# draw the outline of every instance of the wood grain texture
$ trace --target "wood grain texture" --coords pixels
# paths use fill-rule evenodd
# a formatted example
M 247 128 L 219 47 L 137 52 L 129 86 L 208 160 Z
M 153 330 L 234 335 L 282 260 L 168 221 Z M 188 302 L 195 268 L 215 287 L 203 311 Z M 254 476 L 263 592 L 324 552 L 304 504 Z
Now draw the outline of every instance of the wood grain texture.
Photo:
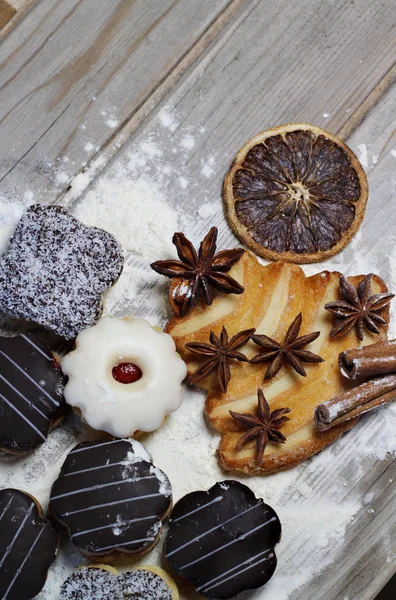
M 42 0 L 20 24 L 14 35 L 8 37 L 3 44 L 0 68 L 0 193 L 10 195 L 28 187 L 39 199 L 51 201 L 57 193 L 114 134 L 118 127 L 135 112 L 165 78 L 229 3 L 229 0 L 204 0 L 196 4 L 193 0 L 166 0 L 159 2 L 140 0 L 115 0 L 111 2 L 92 0 Z M 54 166 L 59 168 L 59 178 L 52 178 Z
M 5 0 L 0 0 L 0 29 L 2 29 L 12 18 L 15 15 L 16 11 L 13 7 L 8 4 Z
M 368 147 L 368 170 L 371 193 L 359 243 L 367 265 L 389 282 L 394 229 L 393 176 L 396 160 L 390 153 L 396 123 L 393 108 L 396 98 L 396 88 L 389 79 L 394 63 L 393 47 L 396 18 L 391 0 L 384 0 L 371 6 L 362 0 L 349 4 L 339 1 L 324 3 L 311 0 L 305 3 L 288 3 L 286 12 L 284 3 L 254 2 L 246 6 L 167 99 L 167 107 L 176 111 L 179 121 L 178 129 L 173 133 L 160 129 L 154 116 L 131 138 L 104 177 L 109 177 L 118 164 L 126 160 L 130 151 L 153 134 L 161 148 L 180 147 L 186 130 L 205 131 L 196 136 L 194 149 L 184 154 L 182 166 L 178 152 L 173 163 L 169 153 L 169 165 L 176 173 L 187 167 L 190 183 L 186 194 L 182 194 L 176 178 L 167 183 L 166 192 L 170 204 L 182 214 L 195 218 L 191 230 L 196 241 L 213 223 L 219 227 L 221 244 L 224 248 L 236 242 L 225 221 L 220 200 L 222 181 L 233 156 L 246 139 L 264 128 L 292 121 L 310 121 L 335 133 L 344 127 L 344 136 L 355 131 L 348 141 L 356 152 L 363 143 Z M 301 491 L 301 511 L 310 502 L 319 503 L 326 497 L 335 499 L 341 505 L 373 494 L 373 502 L 359 511 L 355 520 L 348 526 L 344 545 L 336 558 L 329 553 L 328 565 L 322 574 L 289 596 L 294 600 L 371 600 L 395 570 L 396 556 L 396 516 L 395 495 L 396 461 L 389 456 L 380 461 L 368 452 L 366 457 L 357 457 L 350 437 L 346 436 L 331 450 L 334 462 L 321 474 L 310 469 L 296 473 L 293 489 L 283 501 L 283 508 L 287 507 L 291 496 L 306 486 L 312 490 L 308 500 Z M 364 419 L 350 435 L 357 444 L 372 432 L 371 444 L 377 444 L 386 414 L 382 412 Z M 288 554 L 287 569 L 281 567 L 268 592 L 276 597 L 278 581 L 292 572 L 303 572 L 306 558 L 303 539 L 292 555 Z M 362 261 L 355 243 L 344 251 L 334 266 L 350 274 L 360 273 Z M 132 313 L 152 316 L 152 309 L 138 298 L 130 308 Z M 214 209 L 209 217 L 199 217 L 199 210 L 203 203 L 214 203 Z M 377 30 L 381 31 L 381 50 L 376 43 Z M 138 258 L 129 258 L 142 266 Z
M 177 112 L 178 126 L 175 131 L 159 128 L 156 109 L 131 137 L 102 177 L 111 178 L 117 167 L 128 159 L 128 155 L 152 134 L 162 149 L 181 148 L 186 131 L 194 132 L 195 146 L 168 156 L 168 164 L 176 175 L 166 182 L 166 195 L 170 204 L 185 218 L 196 241 L 213 223 L 220 228 L 220 245 L 225 247 L 236 242 L 225 221 L 221 203 L 221 182 L 235 153 L 246 139 L 264 128 L 295 120 L 311 122 L 345 136 L 354 150 L 364 143 L 367 150 L 367 168 L 371 193 L 360 237 L 331 266 L 352 274 L 359 272 L 363 254 L 367 265 L 389 281 L 393 258 L 395 173 L 396 159 L 390 151 L 396 148 L 395 86 L 393 82 L 396 20 L 393 0 L 345 2 L 341 0 L 297 2 L 258 0 L 247 2 L 196 62 L 176 85 L 165 101 L 169 109 Z M 93 0 L 41 1 L 48 13 L 43 22 L 36 7 L 20 25 L 22 45 L 31 49 L 24 55 L 14 34 L 7 39 L 6 71 L 13 82 L 5 96 L 9 114 L 0 125 L 0 137 L 5 145 L 10 138 L 20 140 L 27 157 L 21 160 L 22 150 L 3 150 L 0 171 L 6 176 L 0 189 L 20 193 L 28 186 L 48 200 L 69 184 L 60 182 L 55 191 L 47 164 L 67 156 L 76 163 L 73 173 L 80 171 L 83 145 L 92 138 L 78 129 L 70 136 L 77 124 L 87 123 L 89 135 L 97 135 L 99 145 L 110 139 L 100 112 L 89 100 L 102 81 L 109 81 L 101 91 L 103 111 L 112 97 L 117 106 L 124 106 L 122 95 L 115 91 L 128 73 L 121 68 L 121 80 L 107 71 L 106 58 L 102 56 L 91 71 L 83 72 L 87 63 L 78 61 L 83 51 L 69 53 L 63 36 L 79 31 L 79 21 Z M 336 558 L 331 555 L 324 571 L 289 597 L 293 600 L 371 600 L 392 574 L 396 560 L 396 462 L 391 455 L 379 460 L 368 451 L 366 457 L 357 457 L 352 440 L 357 443 L 371 435 L 370 446 L 378 445 L 387 414 L 385 409 L 363 419 L 351 433 L 328 450 L 333 461 L 322 470 L 315 469 L 323 453 L 304 469 L 294 469 L 291 485 L 278 507 L 283 511 L 292 498 L 301 511 L 328 498 L 342 504 L 374 494 L 371 504 L 362 508 L 347 529 L 345 543 Z M 305 569 L 307 539 L 298 542 L 268 588 L 269 597 L 276 598 L 278 580 Z M 153 289 L 140 290 L 128 306 L 130 314 L 158 316 L 160 309 L 149 304 Z M 86 33 L 90 40 L 84 47 L 87 53 L 109 19 L 98 17 Z M 174 28 L 169 25 L 157 41 L 162 54 L 174 38 Z M 178 14 L 194 21 L 202 3 L 189 3 Z M 129 253 L 126 263 L 147 269 L 147 262 Z M 61 201 L 74 209 L 85 200 L 67 196 Z M 115 42 L 111 31 L 105 43 L 110 61 Z M 178 180 L 179 173 L 188 174 L 188 188 L 183 191 Z M 43 60 L 54 54 L 55 69 L 49 73 Z M 38 120 L 33 129 L 44 132 L 39 140 L 26 124 Z M 209 217 L 198 211 L 204 205 L 214 204 Z M 131 106 L 117 118 L 130 120 Z M 72 64 L 76 79 L 69 77 L 65 66 Z M 122 28 L 124 41 L 132 35 L 129 27 Z M 147 85 L 144 101 L 149 107 L 151 91 Z M 35 22 L 34 34 L 26 24 L 31 17 Z M 114 138 L 113 150 L 126 140 Z M 121 2 L 115 2 L 110 10 L 121 10 Z M 19 73 L 30 74 L 24 84 Z M 34 69 L 29 66 L 28 56 L 33 56 Z M 159 175 L 153 163 L 151 177 Z M 137 93 L 132 113 L 139 104 Z M 52 90 L 47 98 L 42 90 Z M 35 107 L 41 100 L 43 109 Z

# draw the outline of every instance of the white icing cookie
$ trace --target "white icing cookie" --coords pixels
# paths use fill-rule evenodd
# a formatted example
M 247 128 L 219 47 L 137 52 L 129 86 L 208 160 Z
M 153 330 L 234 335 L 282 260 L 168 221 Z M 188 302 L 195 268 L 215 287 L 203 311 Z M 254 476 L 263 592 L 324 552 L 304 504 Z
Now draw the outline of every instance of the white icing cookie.
M 70 378 L 63 391 L 66 402 L 80 410 L 82 418 L 94 429 L 105 431 L 116 437 L 128 437 L 138 430 L 149 432 L 160 428 L 167 414 L 178 409 L 182 402 L 181 383 L 186 375 L 186 366 L 175 350 L 175 345 L 171 336 L 152 327 L 146 320 L 139 318 L 119 319 L 105 316 L 94 326 L 81 332 L 76 339 L 76 348 L 62 359 L 62 371 Z M 141 369 L 141 377 L 132 383 L 122 383 L 113 377 L 114 366 L 127 364 L 123 374 Z

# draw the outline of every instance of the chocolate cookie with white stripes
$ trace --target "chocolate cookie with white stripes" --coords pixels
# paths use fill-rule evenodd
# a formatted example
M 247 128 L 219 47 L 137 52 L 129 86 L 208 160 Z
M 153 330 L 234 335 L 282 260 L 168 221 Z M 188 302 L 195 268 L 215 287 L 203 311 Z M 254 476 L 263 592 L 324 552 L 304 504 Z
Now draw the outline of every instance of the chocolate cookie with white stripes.
M 0 337 L 0 450 L 12 454 L 22 454 L 30 452 L 46 441 L 49 431 L 62 420 L 66 405 L 63 397 L 64 379 L 58 362 L 56 358 L 39 338 L 31 333 L 10 337 Z
M 20 490 L 8 488 L 0 491 L 0 600 L 31 600 L 41 591 L 45 584 L 49 567 L 56 558 L 59 548 L 59 538 L 51 522 L 44 518 L 41 506 L 35 498 Z
M 217 482 L 209 491 L 198 491 L 186 495 L 176 504 L 171 516 L 169 530 L 164 547 L 164 555 L 171 569 L 194 587 L 197 592 L 209 599 L 230 599 L 243 591 L 263 586 L 272 576 L 276 568 L 277 561 L 274 548 L 281 538 L 281 524 L 275 511 L 260 498 L 256 498 L 250 488 L 234 480 Z
M 172 506 L 172 491 L 170 482 L 166 475 L 152 463 L 152 458 L 142 444 L 132 438 L 107 441 L 90 441 L 79 444 L 67 456 L 58 478 L 53 484 L 50 497 L 50 511 L 56 521 L 67 534 L 81 554 L 93 562 L 108 563 L 118 560 L 124 555 L 139 557 L 147 553 L 158 543 L 162 529 L 162 522 L 170 513 Z

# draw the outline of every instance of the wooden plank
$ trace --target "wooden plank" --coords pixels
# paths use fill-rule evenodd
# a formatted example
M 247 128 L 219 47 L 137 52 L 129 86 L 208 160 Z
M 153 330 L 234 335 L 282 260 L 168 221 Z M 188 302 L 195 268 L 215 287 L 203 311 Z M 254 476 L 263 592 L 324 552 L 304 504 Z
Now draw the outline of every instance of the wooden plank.
M 340 257 L 324 264 L 322 268 L 338 268 L 351 273 L 361 270 L 361 255 L 365 256 L 364 266 L 375 269 L 389 282 L 393 224 L 392 213 L 394 158 L 391 149 L 396 123 L 393 109 L 396 98 L 396 86 L 391 87 L 382 101 L 374 90 L 384 91 L 391 82 L 394 59 L 393 47 L 396 17 L 392 0 L 383 0 L 371 6 L 362 0 L 349 4 L 337 0 L 327 3 L 310 0 L 304 3 L 287 3 L 252 2 L 240 13 L 167 99 L 166 110 L 177 119 L 176 131 L 160 127 L 156 112 L 126 144 L 112 165 L 98 181 L 98 185 L 111 181 L 117 171 L 149 139 L 153 139 L 167 158 L 167 167 L 172 175 L 164 181 L 161 177 L 164 162 L 153 163 L 148 177 L 161 182 L 171 207 L 180 214 L 186 230 L 196 241 L 213 223 L 219 227 L 222 247 L 236 242 L 224 219 L 220 197 L 222 180 L 233 156 L 245 140 L 262 129 L 289 121 L 311 121 L 334 132 L 356 130 L 349 142 L 363 157 L 367 147 L 371 197 L 361 233 Z M 287 476 L 289 484 L 277 507 L 287 514 L 306 509 L 312 502 L 326 510 L 326 502 L 331 500 L 340 506 L 340 511 L 356 503 L 359 509 L 354 520 L 349 522 L 343 544 L 322 551 L 317 570 L 325 569 L 306 584 L 288 595 L 289 600 L 371 600 L 394 571 L 396 555 L 396 516 L 395 495 L 396 461 L 390 457 L 379 461 L 374 453 L 356 454 L 355 445 L 361 448 L 369 435 L 374 449 L 386 429 L 387 413 L 381 411 L 363 420 L 356 429 L 330 449 L 332 461 L 329 465 L 324 453 Z M 285 586 L 292 576 L 304 572 L 309 550 L 309 535 L 314 536 L 319 532 L 308 528 L 307 539 L 297 539 L 278 549 L 279 565 L 277 574 L 259 597 L 286 597 Z M 160 316 L 137 295 L 125 308 L 131 314 Z M 73 191 L 62 200 L 76 210 L 83 210 L 86 198 L 76 202 Z M 134 265 L 147 268 L 147 262 L 129 254 L 132 282 Z M 366 112 L 359 109 L 367 102 L 372 113 L 358 126 Z M 182 145 L 188 131 L 194 138 L 193 143 Z M 179 175 L 187 180 L 187 190 L 181 189 Z M 206 455 L 197 469 L 197 476 L 205 466 Z M 302 497 L 296 507 L 292 495 Z M 267 483 L 263 479 L 262 490 L 266 495 Z M 292 519 L 284 527 L 293 528 Z M 382 48 L 376 43 L 379 35 Z
M 362 0 L 346 5 L 340 0 L 324 3 L 313 0 L 291 6 L 262 0 L 247 3 L 245 9 L 235 17 L 219 39 L 173 93 L 169 105 L 179 114 L 179 131 L 204 125 L 207 131 L 195 145 L 191 168 L 195 173 L 194 190 L 201 190 L 204 186 L 206 197 L 217 195 L 223 174 L 235 152 L 250 136 L 272 125 L 293 121 L 313 122 L 336 133 L 348 123 L 347 134 L 365 114 L 358 111 L 366 99 L 371 99 L 371 92 L 381 86 L 384 79 L 388 85 L 395 79 L 394 61 L 394 36 L 395 20 L 392 0 L 380 0 L 374 7 Z M 218 176 L 208 179 L 201 172 L 201 162 L 209 144 L 212 156 L 218 157 Z M 126 135 L 122 134 L 120 139 L 113 139 L 117 150 L 125 141 Z M 181 135 L 176 131 L 171 140 L 174 145 L 179 144 Z M 126 153 L 139 137 L 135 136 L 126 147 Z M 375 32 L 381 37 L 381 49 L 377 43 Z M 108 159 L 104 156 L 100 168 Z M 192 204 L 196 204 L 193 191 Z
M 159 3 L 142 0 L 115 0 L 111 2 L 92 0 L 41 0 L 3 43 L 0 70 L 0 192 L 8 196 L 18 189 L 29 189 L 37 199 L 51 201 L 54 196 L 114 134 L 118 127 L 139 108 L 229 4 L 229 0 L 204 0 L 198 4 L 191 0 L 165 0 Z M 54 176 L 54 168 L 58 170 L 58 177 Z
M 5 0 L 0 0 L 0 29 L 2 29 L 12 18 L 15 15 L 16 11 L 13 7 L 8 4 Z

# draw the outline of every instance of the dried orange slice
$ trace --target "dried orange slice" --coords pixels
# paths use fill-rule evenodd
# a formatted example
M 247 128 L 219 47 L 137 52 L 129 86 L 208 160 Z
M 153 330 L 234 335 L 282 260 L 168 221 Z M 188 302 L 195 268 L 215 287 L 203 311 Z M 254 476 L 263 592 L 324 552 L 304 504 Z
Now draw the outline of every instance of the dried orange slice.
M 299 123 L 280 126 L 260 133 L 248 141 L 238 152 L 224 182 L 224 200 L 226 216 L 232 229 L 239 238 L 257 254 L 267 259 L 301 263 L 319 262 L 336 254 L 344 249 L 358 229 L 362 221 L 368 197 L 368 182 L 362 166 L 350 148 L 335 136 L 315 126 Z

